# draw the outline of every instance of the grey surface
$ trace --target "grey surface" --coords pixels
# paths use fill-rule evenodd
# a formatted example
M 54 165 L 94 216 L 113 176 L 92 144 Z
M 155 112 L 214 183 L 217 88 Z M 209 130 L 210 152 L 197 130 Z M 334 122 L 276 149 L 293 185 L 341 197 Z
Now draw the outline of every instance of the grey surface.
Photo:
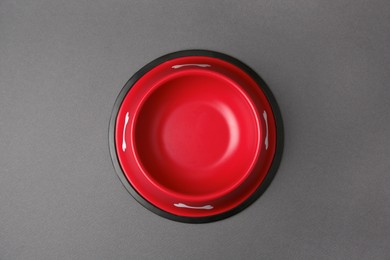
M 275 1 L 113 1 L 106 0 L 31 1 L 0 0 L 0 259 L 314 259 L 390 259 L 390 1 L 315 1 L 311 0 Z M 202 48 L 224 52 L 240 59 L 257 71 L 269 85 L 278 101 L 284 118 L 286 143 L 282 164 L 274 181 L 264 195 L 245 211 L 224 221 L 201 225 L 181 224 L 164 219 L 148 211 L 131 198 L 118 179 L 111 164 L 107 141 L 110 112 L 119 91 L 132 74 L 149 61 L 165 53 L 190 48 Z

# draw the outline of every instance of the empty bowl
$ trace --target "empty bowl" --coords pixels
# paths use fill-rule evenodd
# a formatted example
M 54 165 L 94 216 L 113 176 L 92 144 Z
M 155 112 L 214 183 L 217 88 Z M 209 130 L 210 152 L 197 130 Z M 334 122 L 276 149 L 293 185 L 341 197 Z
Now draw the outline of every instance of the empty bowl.
M 275 100 L 265 83 L 254 71 L 238 60 L 222 53 L 202 50 L 191 50 L 172 53 L 156 59 L 139 70 L 125 85 L 117 98 L 111 118 L 109 138 L 112 160 L 118 175 L 124 185 L 137 201 L 150 210 L 164 217 L 181 222 L 198 223 L 214 221 L 228 217 L 242 210 L 262 194 L 271 181 L 280 162 L 283 144 L 282 123 L 280 113 Z

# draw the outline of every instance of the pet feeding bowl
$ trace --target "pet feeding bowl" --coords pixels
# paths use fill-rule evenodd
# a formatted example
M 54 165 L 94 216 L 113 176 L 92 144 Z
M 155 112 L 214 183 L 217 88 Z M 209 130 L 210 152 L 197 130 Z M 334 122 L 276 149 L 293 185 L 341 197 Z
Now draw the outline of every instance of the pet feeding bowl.
M 119 94 L 112 113 L 109 137 L 111 156 L 118 175 L 124 185 L 136 200 L 153 212 L 170 219 L 183 222 L 198 223 L 214 221 L 228 217 L 244 209 L 264 192 L 275 174 L 280 161 L 283 144 L 282 123 L 280 113 L 274 97 L 262 79 L 250 68 L 236 59 L 222 53 L 200 50 L 192 50 L 172 53 L 159 58 L 146 65 L 129 80 Z

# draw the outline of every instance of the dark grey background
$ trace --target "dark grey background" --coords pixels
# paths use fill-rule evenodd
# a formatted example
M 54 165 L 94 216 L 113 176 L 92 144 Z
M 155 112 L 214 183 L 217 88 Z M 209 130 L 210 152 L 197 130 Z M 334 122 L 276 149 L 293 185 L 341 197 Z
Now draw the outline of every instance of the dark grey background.
M 340 1 L 297 0 L 293 1 L 218 1 L 32 0 L 0 0 L 0 259 L 277 259 L 390 259 L 390 1 Z M 278 174 L 265 194 L 250 207 L 238 215 L 216 223 L 195 225 L 172 222 L 147 211 L 128 194 L 115 174 L 108 150 L 108 127 L 111 110 L 117 95 L 124 84 L 141 66 L 166 53 L 189 48 L 202 48 L 224 52 L 242 60 L 259 73 L 269 85 L 280 105 L 285 125 L 285 146 L 284 155 Z

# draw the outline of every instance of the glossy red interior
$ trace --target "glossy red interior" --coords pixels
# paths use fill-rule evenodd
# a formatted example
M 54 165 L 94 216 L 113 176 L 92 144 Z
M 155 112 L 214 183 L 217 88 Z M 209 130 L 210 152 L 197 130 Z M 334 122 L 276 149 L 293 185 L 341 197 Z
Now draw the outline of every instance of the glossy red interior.
M 178 73 L 159 84 L 147 98 L 140 108 L 135 123 L 135 146 L 138 156 L 148 175 L 156 184 L 174 192 L 194 196 L 219 194 L 229 190 L 241 181 L 256 160 L 260 137 L 258 129 L 258 120 L 252 106 L 236 86 L 222 75 L 203 70 L 192 68 Z
M 218 214 L 233 208 L 247 199 L 261 183 L 267 173 L 275 152 L 276 135 L 275 124 L 271 108 L 260 88 L 252 78 L 241 69 L 225 61 L 209 57 L 194 56 L 174 59 L 154 67 L 136 82 L 127 94 L 118 112 L 116 127 L 116 147 L 120 164 L 127 178 L 136 191 L 149 202 L 161 209 L 176 215 L 197 217 Z

